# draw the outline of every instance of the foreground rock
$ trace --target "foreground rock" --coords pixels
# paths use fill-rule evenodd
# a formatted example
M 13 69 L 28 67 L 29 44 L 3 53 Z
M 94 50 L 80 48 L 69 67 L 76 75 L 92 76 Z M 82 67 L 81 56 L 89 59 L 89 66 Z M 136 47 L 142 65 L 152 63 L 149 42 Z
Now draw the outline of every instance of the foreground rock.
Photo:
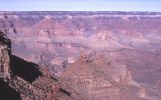
M 65 100 L 69 99 L 72 100 L 70 96 L 67 92 L 64 92 L 62 91 L 60 86 L 58 80 L 53 77 L 55 75 L 53 75 L 46 69 L 44 69 L 45 67 L 40 66 L 30 62 L 28 62 L 11 54 L 10 48 L 11 44 L 10 40 L 2 33 L 0 33 L 0 99 L 7 100 Z M 63 99 L 59 99 L 60 97 L 64 97 Z
M 68 90 L 68 92 L 72 94 L 72 89 L 73 90 L 77 93 L 72 95 L 78 95 L 82 97 L 82 100 L 146 100 L 145 97 L 145 89 L 140 86 L 134 81 L 132 79 L 131 73 L 127 70 L 126 66 L 117 64 L 117 63 L 103 56 L 95 56 L 97 55 L 92 56 L 82 55 L 79 59 L 79 60 L 74 63 L 66 70 L 59 76 L 63 77 L 62 80 L 61 84 L 63 88 L 63 89 Z

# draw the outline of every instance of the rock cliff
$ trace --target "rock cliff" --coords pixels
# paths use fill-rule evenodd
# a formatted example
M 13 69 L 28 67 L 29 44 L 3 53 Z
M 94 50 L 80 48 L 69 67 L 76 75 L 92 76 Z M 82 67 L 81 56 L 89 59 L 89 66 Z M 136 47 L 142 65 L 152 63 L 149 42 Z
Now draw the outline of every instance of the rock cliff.
M 66 94 L 69 92 L 64 92 L 62 91 L 58 81 L 49 71 L 49 70 L 44 67 L 35 64 L 24 60 L 11 54 L 11 50 L 10 52 L 11 47 L 11 43 L 7 36 L 1 32 L 0 33 L 0 98 L 4 100 L 67 100 L 68 98 L 71 100 L 69 95 Z M 64 97 L 66 97 L 64 99 L 58 99 L 60 98 L 59 95 L 61 95 L 61 98 Z

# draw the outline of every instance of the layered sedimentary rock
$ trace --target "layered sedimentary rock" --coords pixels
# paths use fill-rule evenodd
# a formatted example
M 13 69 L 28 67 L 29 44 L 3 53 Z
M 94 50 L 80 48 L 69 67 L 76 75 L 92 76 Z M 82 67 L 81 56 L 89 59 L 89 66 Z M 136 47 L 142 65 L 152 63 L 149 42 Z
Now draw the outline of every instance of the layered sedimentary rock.
M 67 71 L 71 63 L 76 62 L 79 57 L 81 52 L 104 55 L 111 63 L 116 63 L 115 69 L 109 69 L 115 71 L 112 73 L 118 73 L 117 68 L 121 68 L 121 73 L 127 72 L 127 81 L 124 79 L 123 84 L 128 84 L 127 88 L 133 86 L 140 95 L 136 94 L 136 97 L 147 100 L 160 100 L 160 91 L 161 61 L 160 63 L 161 57 L 161 34 L 160 36 L 161 30 L 160 31 L 161 23 L 161 13 L 149 12 L 0 12 L 0 29 L 8 35 L 11 39 L 12 43 L 12 50 L 13 54 L 26 60 L 39 64 L 43 63 L 48 67 L 51 72 L 57 72 L 56 75 L 63 74 L 62 70 L 67 69 Z M 6 76 L 10 71 L 10 66 L 5 69 L 5 75 L 4 79 L 6 80 L 11 75 Z M 74 68 L 76 72 L 84 73 L 88 73 L 88 71 L 81 72 L 81 70 L 75 63 L 76 69 Z M 16 73 L 23 78 L 29 78 L 19 73 L 24 70 L 16 71 Z M 3 62 L 8 63 L 6 59 L 11 58 L 7 56 L 1 59 Z M 112 77 L 114 81 L 119 82 L 115 75 L 111 74 L 108 76 L 114 76 L 116 77 Z M 117 88 L 115 93 L 121 93 L 119 92 L 123 90 Z M 16 62 L 23 61 L 16 57 Z M 86 75 L 82 78 L 88 80 L 85 78 L 91 75 Z M 34 84 L 37 84 L 36 80 L 41 80 L 41 78 L 35 80 Z M 66 92 L 68 96 L 69 95 L 66 89 L 62 91 Z M 8 51 L 5 49 L 0 49 L 4 52 Z M 86 66 L 87 66 L 85 62 L 80 62 Z M 72 76 L 73 75 L 80 76 L 72 72 Z M 13 70 L 17 69 L 17 67 L 12 67 Z M 4 64 L 3 66 L 8 66 L 8 64 Z M 63 75 L 62 77 L 63 81 L 65 79 Z M 77 79 L 82 79 L 81 76 Z M 15 56 L 11 57 L 15 59 Z M 123 74 L 125 78 L 126 74 Z M 99 76 L 101 80 L 102 76 Z M 90 59 L 95 57 L 92 56 Z M 66 78 L 68 78 L 66 73 Z M 84 87 L 80 88 L 80 90 Z M 92 67 L 88 66 L 90 68 Z
M 12 50 L 14 54 L 27 60 L 32 61 L 36 63 L 41 63 L 45 64 L 50 67 L 50 69 L 56 72 L 60 71 L 67 66 L 71 59 L 74 61 L 78 58 L 81 51 L 94 51 L 107 52 L 118 51 L 124 49 L 141 50 L 139 51 L 158 52 L 161 46 L 160 41 L 161 13 L 149 12 L 0 12 L 0 30 L 4 32 L 11 38 L 12 44 Z

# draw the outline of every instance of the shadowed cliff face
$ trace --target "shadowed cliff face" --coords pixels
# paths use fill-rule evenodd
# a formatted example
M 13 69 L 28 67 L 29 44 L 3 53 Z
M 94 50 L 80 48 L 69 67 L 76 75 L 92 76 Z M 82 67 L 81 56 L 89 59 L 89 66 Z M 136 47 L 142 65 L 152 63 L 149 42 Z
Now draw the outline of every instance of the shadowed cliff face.
M 7 83 L 5 83 L 1 78 L 0 81 L 0 98 L 4 100 L 20 100 L 20 93 L 16 92 L 16 90 L 12 89 L 14 88 L 9 87 Z
M 11 60 L 12 58 L 11 63 L 11 67 L 12 65 L 11 69 L 14 75 L 15 75 L 19 76 L 27 81 L 32 83 L 36 78 L 42 76 L 42 72 L 39 71 L 38 65 L 35 64 L 30 62 L 26 62 L 26 61 L 20 58 L 15 56 L 11 56 Z

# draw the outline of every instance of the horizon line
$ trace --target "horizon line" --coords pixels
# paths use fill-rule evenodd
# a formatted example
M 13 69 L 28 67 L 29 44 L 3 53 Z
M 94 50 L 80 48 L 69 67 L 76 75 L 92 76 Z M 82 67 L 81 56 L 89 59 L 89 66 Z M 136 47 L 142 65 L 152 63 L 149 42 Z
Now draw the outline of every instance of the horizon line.
M 72 10 L 74 11 L 70 10 L 72 11 L 66 10 L 59 10 L 61 11 L 55 10 L 56 11 L 52 10 L 21 10 L 23 11 L 19 10 L 12 10 L 14 11 L 10 10 L 0 10 L 0 12 L 149 12 L 156 13 L 161 13 L 161 11 L 136 11 L 138 10 L 134 11 L 118 11 L 120 10 L 117 11 L 113 10 L 115 11 L 110 10 L 112 11 L 106 11 L 102 10 L 102 11 L 101 10 L 99 11 L 85 10 L 87 11 L 83 10 Z

